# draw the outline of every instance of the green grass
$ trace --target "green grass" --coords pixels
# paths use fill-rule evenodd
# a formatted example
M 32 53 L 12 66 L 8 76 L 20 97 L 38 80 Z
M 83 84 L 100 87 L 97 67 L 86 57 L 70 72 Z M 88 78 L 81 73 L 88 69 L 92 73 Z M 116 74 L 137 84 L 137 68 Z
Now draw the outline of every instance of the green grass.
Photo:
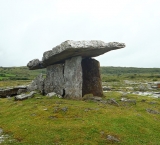
M 6 145 L 10 144 L 15 145 L 63 145 L 73 145 L 71 144 L 80 145 L 104 145 L 109 144 L 132 145 L 160 145 L 160 114 L 151 114 L 146 111 L 147 107 L 160 112 L 160 99 L 158 99 L 147 97 L 142 97 L 131 94 L 124 96 L 127 98 L 133 99 L 137 101 L 136 105 L 120 102 L 121 94 L 115 91 L 105 93 L 105 99 L 114 98 L 120 105 L 119 107 L 112 105 L 100 103 L 70 100 L 54 98 L 48 98 L 44 96 L 38 95 L 30 99 L 22 101 L 14 101 L 14 99 L 0 98 L 0 128 L 2 128 L 6 134 L 9 134 L 15 141 L 11 143 L 7 141 L 1 144 Z M 139 87 L 136 85 L 125 84 L 123 80 L 129 80 L 134 82 L 138 82 L 160 81 L 159 73 L 160 69 L 123 68 L 105 67 L 107 68 L 101 68 L 102 75 L 102 79 L 105 83 L 106 86 L 111 86 L 112 90 L 121 90 L 126 91 L 126 87 Z M 0 87 L 14 86 L 28 84 L 40 73 L 45 74 L 45 70 L 39 70 L 31 71 L 26 67 L 11 67 L 13 68 L 0 67 Z M 107 135 L 111 135 L 116 137 L 121 141 L 118 143 L 107 141 Z M 40 97 L 43 99 L 36 99 L 36 97 Z M 64 111 L 66 107 L 68 111 Z M 141 101 L 145 99 L 145 102 Z M 149 103 L 154 102 L 156 103 Z
M 0 81 L 0 88 L 10 87 L 13 86 L 26 85 L 32 82 L 30 81 L 32 80 L 8 80 L 6 81 Z
M 121 94 L 116 92 L 110 92 L 105 94 L 106 98 L 103 99 L 115 98 L 120 105 L 119 108 L 113 105 L 91 102 L 79 101 L 73 100 L 69 100 L 54 98 L 49 99 L 49 98 L 38 95 L 35 95 L 43 98 L 39 99 L 34 98 L 22 101 L 18 101 L 16 102 L 12 99 L 0 99 L 0 127 L 8 134 L 12 136 L 16 140 L 12 145 L 29 145 L 36 144 L 40 145 L 65 144 L 71 145 L 72 144 L 80 145 L 84 144 L 89 145 L 103 145 L 110 144 L 133 145 L 143 145 L 141 144 L 150 145 L 158 145 L 160 141 L 160 114 L 151 114 L 146 111 L 146 108 L 150 108 L 154 110 L 160 111 L 160 99 L 149 98 L 143 97 L 139 97 L 135 95 L 130 95 L 126 97 L 137 100 L 137 105 L 125 105 L 119 101 Z M 112 135 L 118 138 L 121 141 L 118 143 L 110 142 L 106 139 L 108 135 Z M 150 104 L 151 101 L 157 102 L 154 104 Z M 146 100 L 145 102 L 141 102 L 142 98 Z M 64 108 L 67 108 L 67 111 L 64 111 Z M 8 143 L 2 143 L 5 144 L 10 144 Z
M 37 75 L 41 73 L 45 74 L 46 70 L 45 72 L 45 69 L 35 70 L 30 70 L 26 67 L 22 66 L 24 67 L 0 67 L 0 81 L 13 80 L 30 80 L 34 79 Z

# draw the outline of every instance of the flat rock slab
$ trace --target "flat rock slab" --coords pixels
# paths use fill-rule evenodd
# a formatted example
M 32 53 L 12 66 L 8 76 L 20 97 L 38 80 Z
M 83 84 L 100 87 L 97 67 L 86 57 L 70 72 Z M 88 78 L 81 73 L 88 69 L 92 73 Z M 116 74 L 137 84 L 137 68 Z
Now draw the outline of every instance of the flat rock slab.
M 28 87 L 24 86 L 15 86 L 17 87 L 12 87 L 8 88 L 0 89 L 0 98 L 4 98 L 8 96 L 18 95 L 17 94 L 17 93 L 19 89 L 25 89 Z
M 34 91 L 33 91 L 28 94 L 23 94 L 15 96 L 15 100 L 17 101 L 18 100 L 26 100 L 24 99 L 32 98 L 36 92 Z
M 44 52 L 43 56 L 42 61 L 40 61 L 37 59 L 35 59 L 29 62 L 27 65 L 30 70 L 45 68 L 50 65 L 52 65 L 58 63 L 64 62 L 66 59 L 77 56 L 82 56 L 83 58 L 88 57 L 95 57 L 103 54 L 109 51 L 118 49 L 126 47 L 124 43 L 112 42 L 106 43 L 102 41 L 95 40 L 87 41 L 78 41 L 68 40 L 55 47 L 51 50 Z

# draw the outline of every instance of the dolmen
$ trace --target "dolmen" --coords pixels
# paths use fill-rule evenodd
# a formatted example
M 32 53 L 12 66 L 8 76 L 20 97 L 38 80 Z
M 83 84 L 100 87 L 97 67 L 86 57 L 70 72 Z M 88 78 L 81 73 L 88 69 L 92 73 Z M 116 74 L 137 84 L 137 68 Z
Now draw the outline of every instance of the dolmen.
M 103 54 L 112 50 L 120 49 L 125 47 L 125 44 L 123 43 L 114 42 L 106 43 L 102 41 L 95 40 L 87 41 L 78 41 L 68 40 L 55 47 L 51 50 L 44 52 L 43 55 L 42 60 L 34 59 L 30 61 L 27 65 L 30 70 L 34 70 L 39 69 L 46 68 L 46 77 L 43 82 L 43 85 L 41 81 L 41 89 L 40 91 L 44 93 L 45 94 L 47 94 L 51 92 L 54 92 L 60 95 L 64 98 L 77 99 L 81 100 L 85 94 L 92 94 L 96 96 L 102 97 L 103 95 L 101 78 L 100 73 L 100 65 L 98 61 L 92 58 Z M 42 87 L 43 87 L 43 91 L 42 91 Z

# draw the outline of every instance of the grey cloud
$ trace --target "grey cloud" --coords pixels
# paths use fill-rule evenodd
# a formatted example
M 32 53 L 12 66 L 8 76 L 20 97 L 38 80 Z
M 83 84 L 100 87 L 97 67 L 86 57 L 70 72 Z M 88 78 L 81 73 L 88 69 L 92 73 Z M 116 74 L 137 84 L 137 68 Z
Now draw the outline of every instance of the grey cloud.
M 147 0 L 137 1 L 139 0 L 123 1 L 113 0 L 112 2 L 101 0 L 98 2 L 93 0 L 89 2 L 82 1 L 82 2 L 70 0 L 70 2 L 48 0 L 46 1 L 37 0 L 29 1 L 13 0 L 15 1 L 7 0 L 1 0 L 0 5 L 0 66 L 24 66 L 32 59 L 37 58 L 41 59 L 44 51 L 50 50 L 55 46 L 66 40 L 101 40 L 107 42 L 117 41 L 126 43 L 126 48 L 119 50 L 109 52 L 97 58 L 103 66 L 123 66 L 146 67 L 160 67 L 160 58 L 158 55 L 160 52 L 160 46 L 159 42 L 160 34 L 160 21 L 159 19 L 160 15 L 159 8 L 160 2 L 155 0 Z

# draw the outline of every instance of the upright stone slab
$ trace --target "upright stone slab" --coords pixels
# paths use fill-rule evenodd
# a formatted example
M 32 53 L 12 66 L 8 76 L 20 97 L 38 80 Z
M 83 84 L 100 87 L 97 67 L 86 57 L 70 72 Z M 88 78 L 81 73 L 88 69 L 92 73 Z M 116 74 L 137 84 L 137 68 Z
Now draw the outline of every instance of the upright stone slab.
M 103 96 L 102 85 L 100 73 L 100 65 L 98 61 L 94 59 L 88 58 L 84 59 L 82 61 L 83 76 L 82 95 L 84 96 L 86 94 L 94 94 L 92 95 L 97 96 L 102 97 Z
M 47 67 L 47 72 L 45 81 L 44 86 L 44 90 L 45 94 L 52 92 L 54 92 L 62 96 L 64 95 L 64 78 L 63 74 L 64 68 L 64 64 L 57 64 L 53 65 Z
M 64 90 L 65 88 L 65 96 L 63 97 L 67 98 L 82 99 L 82 65 L 81 67 L 82 57 L 80 56 L 76 56 L 78 57 L 73 57 L 65 61 L 64 74 L 65 86 Z

